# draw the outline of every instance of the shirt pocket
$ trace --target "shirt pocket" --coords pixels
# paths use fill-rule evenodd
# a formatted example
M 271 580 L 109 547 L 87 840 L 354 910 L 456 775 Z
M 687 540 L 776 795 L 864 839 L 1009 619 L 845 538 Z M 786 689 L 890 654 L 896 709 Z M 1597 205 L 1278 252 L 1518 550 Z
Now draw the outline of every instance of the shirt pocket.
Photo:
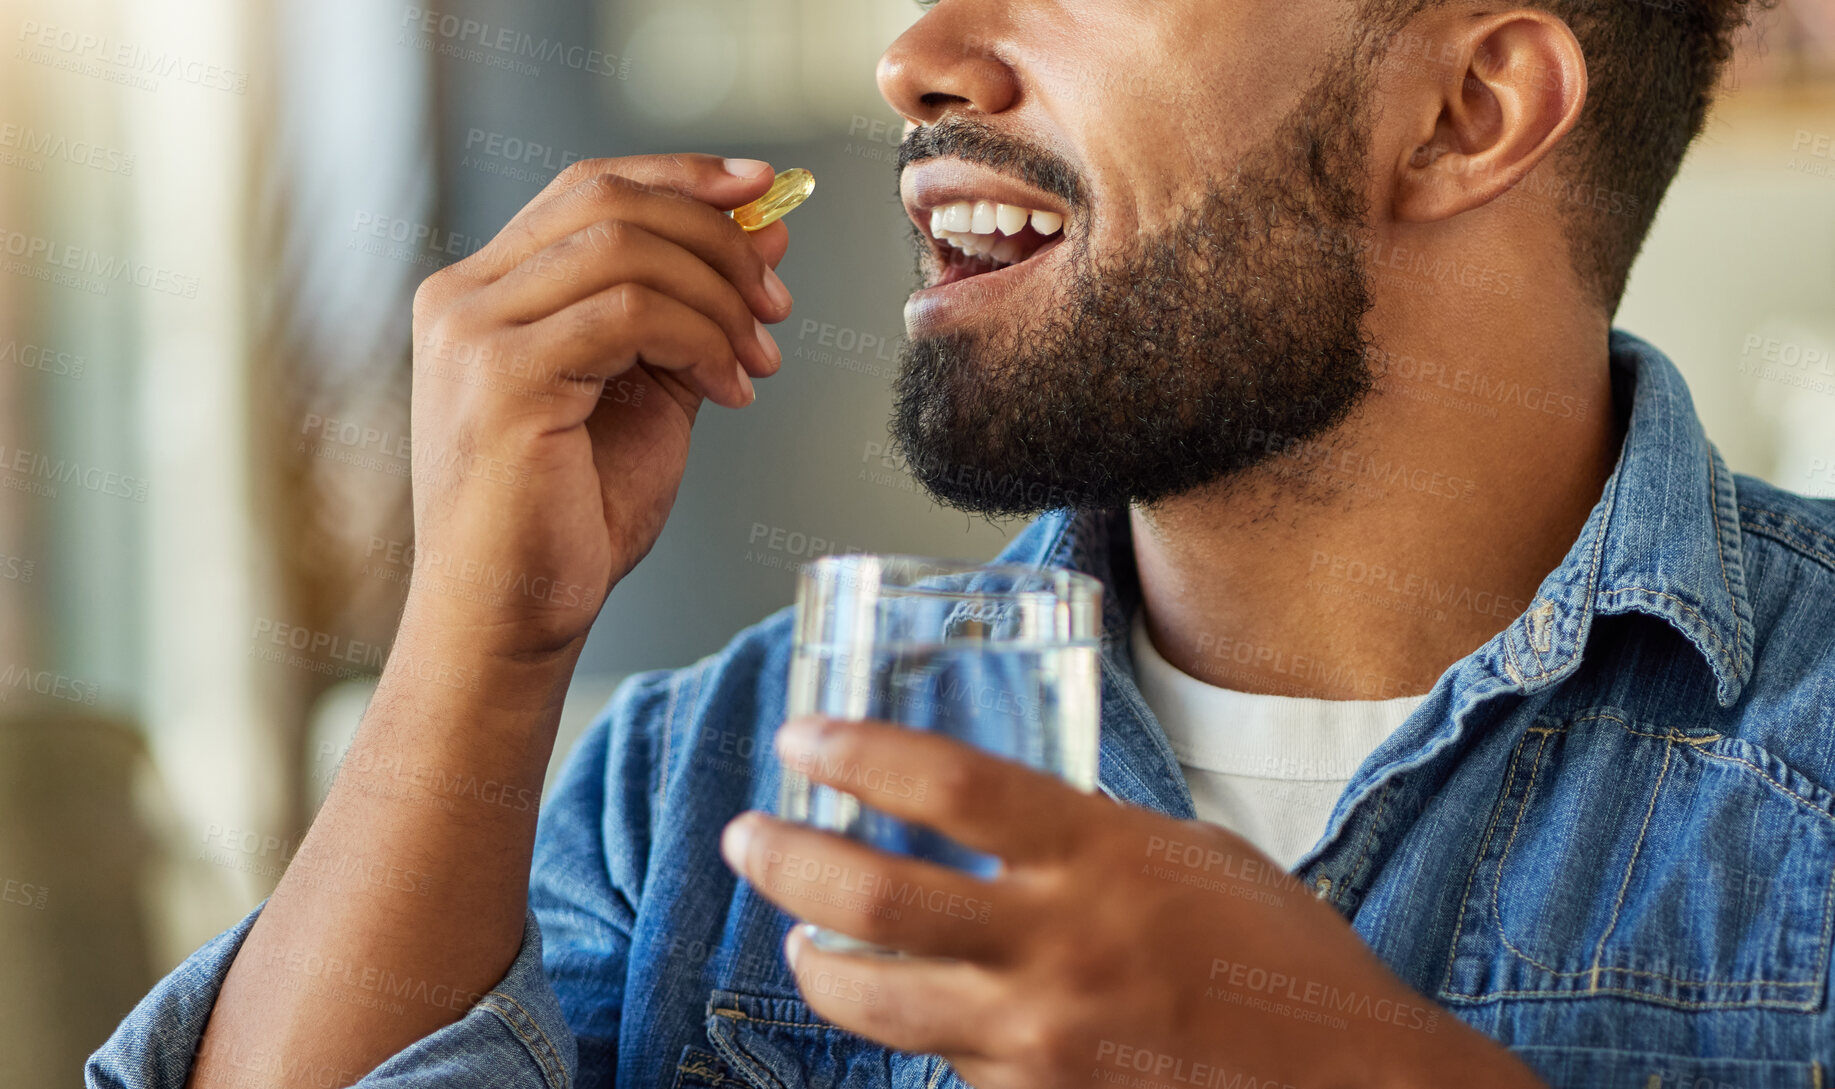
M 1823 1002 L 1835 898 L 1835 826 L 1830 793 L 1753 744 L 1707 731 L 1685 731 L 1638 720 L 1620 709 L 1598 708 L 1570 719 L 1539 719 L 1525 732 L 1509 761 L 1498 802 L 1467 878 L 1440 998 L 1454 1004 L 1509 998 L 1556 999 L 1617 996 L 1683 1009 L 1752 1007 L 1810 1011 Z
M 1822 1070 L 1813 1062 L 1782 1062 L 1681 1056 L 1598 1048 L 1536 1047 L 1509 1049 L 1554 1089 L 1823 1089 Z
M 724 1061 L 727 1074 L 752 1089 L 940 1089 L 953 1083 L 946 1064 L 937 1057 L 896 1052 L 823 1021 L 800 1000 L 757 996 L 717 990 L 710 999 L 706 1024 L 708 1040 Z
M 691 1045 L 684 1048 L 677 1067 L 671 1089 L 747 1089 L 747 1083 L 734 1078 L 725 1063 L 715 1054 L 707 1050 Z

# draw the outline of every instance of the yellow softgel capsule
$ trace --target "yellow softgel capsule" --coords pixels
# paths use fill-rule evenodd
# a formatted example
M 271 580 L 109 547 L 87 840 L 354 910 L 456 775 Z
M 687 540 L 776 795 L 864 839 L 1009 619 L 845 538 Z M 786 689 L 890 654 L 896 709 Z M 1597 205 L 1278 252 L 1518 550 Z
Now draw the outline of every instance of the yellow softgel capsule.
M 813 174 L 803 168 L 794 168 L 777 174 L 770 188 L 762 197 L 733 211 L 732 216 L 741 228 L 749 232 L 759 230 L 777 221 L 802 204 L 814 192 L 815 182 Z

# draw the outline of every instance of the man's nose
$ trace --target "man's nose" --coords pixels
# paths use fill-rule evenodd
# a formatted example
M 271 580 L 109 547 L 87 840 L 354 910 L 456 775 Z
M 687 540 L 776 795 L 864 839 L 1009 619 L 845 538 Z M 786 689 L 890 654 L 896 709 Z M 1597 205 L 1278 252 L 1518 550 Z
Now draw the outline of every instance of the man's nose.
M 943 0 L 897 39 L 884 53 L 877 68 L 877 79 L 883 98 L 910 123 L 933 124 L 951 112 L 995 115 L 1012 107 L 1019 99 L 1019 74 L 999 56 L 1002 36 L 1011 25 L 1006 16 L 1007 4 L 988 0 Z

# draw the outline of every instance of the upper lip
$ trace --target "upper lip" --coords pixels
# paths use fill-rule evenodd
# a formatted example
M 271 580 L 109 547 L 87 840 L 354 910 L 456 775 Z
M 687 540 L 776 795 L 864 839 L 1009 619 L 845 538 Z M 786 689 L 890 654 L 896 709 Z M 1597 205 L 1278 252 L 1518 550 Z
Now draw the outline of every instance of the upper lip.
M 930 236 L 930 214 L 933 209 L 956 202 L 986 200 L 1036 211 L 1054 212 L 1069 218 L 1061 200 L 991 169 L 957 159 L 940 158 L 924 161 L 906 168 L 901 178 L 901 197 L 909 216 L 920 231 Z

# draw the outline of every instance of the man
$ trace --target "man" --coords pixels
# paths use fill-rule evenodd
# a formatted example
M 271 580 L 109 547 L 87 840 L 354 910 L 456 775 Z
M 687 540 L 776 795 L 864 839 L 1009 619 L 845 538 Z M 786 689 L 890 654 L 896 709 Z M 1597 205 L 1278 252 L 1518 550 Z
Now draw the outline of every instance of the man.
M 927 286 L 912 296 L 893 432 L 928 488 L 964 510 L 1040 514 L 1006 557 L 1084 569 L 1106 584 L 1100 793 L 1092 795 L 939 739 L 879 723 L 782 722 L 790 624 L 779 613 L 697 666 L 631 680 L 575 753 L 538 826 L 532 811 L 570 672 L 599 602 L 655 541 L 677 488 L 698 405 L 744 406 L 782 358 L 762 326 L 788 315 L 782 224 L 747 238 L 721 215 L 767 188 L 766 165 L 687 156 L 590 162 L 568 170 L 478 254 L 429 279 L 416 302 L 417 365 L 455 358 L 531 377 L 525 390 L 421 376 L 414 393 L 418 544 L 566 592 L 492 601 L 429 570 L 417 574 L 392 659 L 331 795 L 273 899 L 162 982 L 90 1064 L 91 1085 L 321 1085 L 938 1086 L 1824 1086 L 1835 1051 L 1828 973 L 1835 920 L 1834 512 L 1728 471 L 1703 435 L 1679 375 L 1655 349 L 1608 327 L 1635 253 L 1704 110 L 1742 4 L 1291 0 L 942 0 L 885 54 L 881 90 L 911 125 L 899 167 Z M 985 882 L 769 818 L 783 761 L 1004 860 Z M 793 917 L 913 953 L 888 960 L 815 949 Z M 505 486 L 479 464 L 517 465 L 527 486 Z

